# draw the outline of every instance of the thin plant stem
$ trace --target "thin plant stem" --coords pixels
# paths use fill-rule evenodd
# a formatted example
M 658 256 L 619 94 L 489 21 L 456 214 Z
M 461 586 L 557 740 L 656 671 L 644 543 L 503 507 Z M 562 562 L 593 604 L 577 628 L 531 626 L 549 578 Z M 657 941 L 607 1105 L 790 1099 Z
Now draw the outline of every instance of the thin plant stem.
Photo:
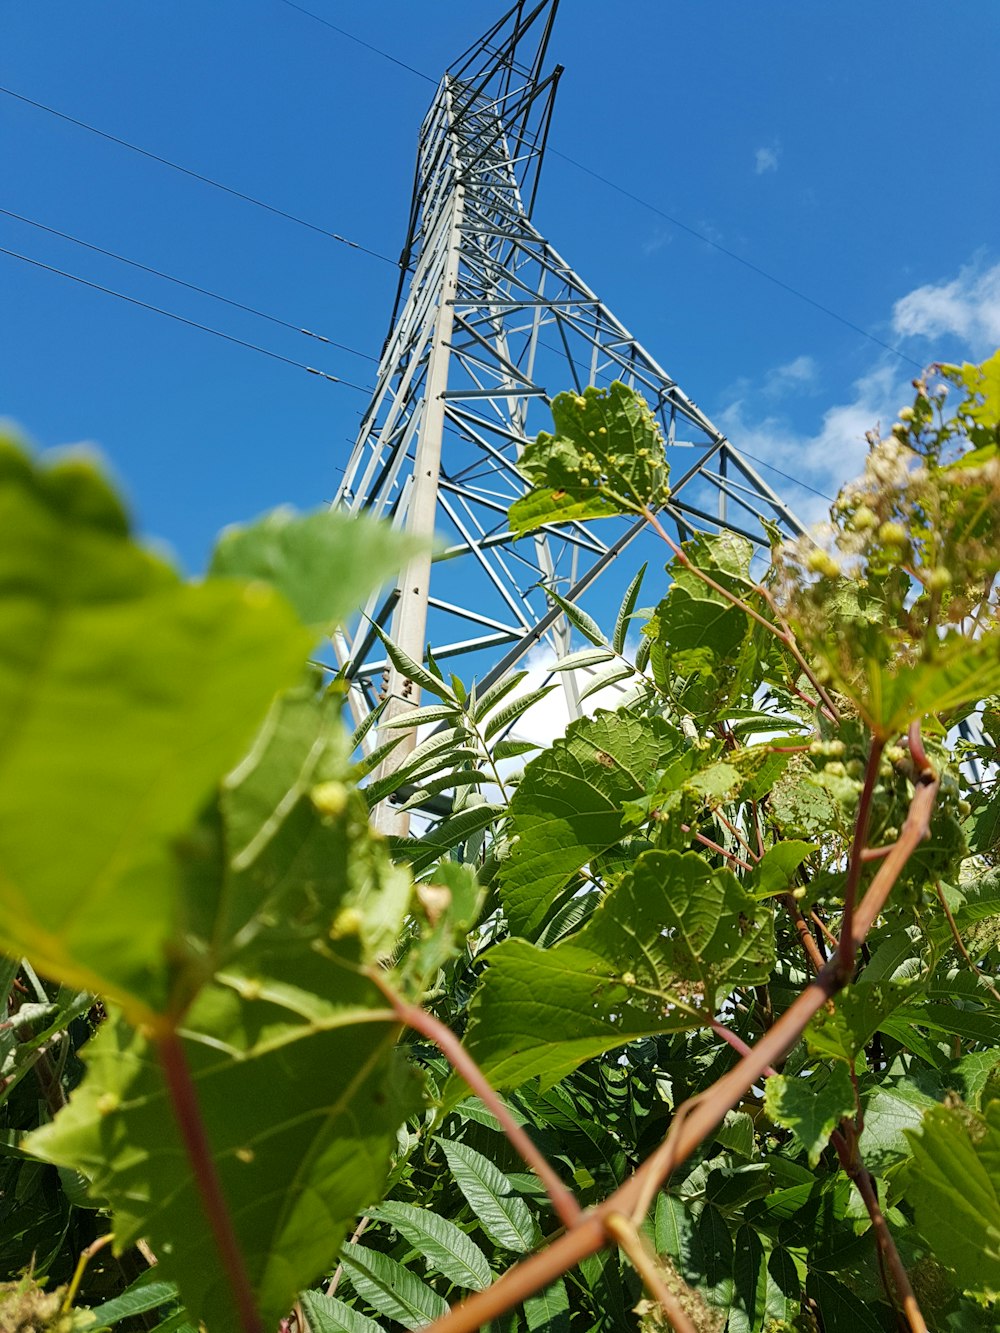
M 699 832 L 694 832 L 693 836 L 697 842 L 720 855 L 728 861 L 752 873 L 754 867 L 741 858 Z M 689 833 L 693 832 L 690 825 L 681 824 L 682 831 Z
M 328 1297 L 334 1297 L 343 1273 L 343 1263 L 339 1262 L 326 1288 L 325 1293 Z M 357 1244 L 363 1234 L 370 1224 L 370 1218 L 364 1215 L 360 1220 L 351 1237 L 350 1244 Z
M 826 961 L 823 957 L 791 891 L 780 896 L 790 916 L 802 947 L 813 967 L 814 972 L 818 974 L 825 965 Z
M 751 858 L 756 862 L 759 858 L 749 843 L 732 822 L 718 809 L 715 813 L 717 819 L 719 819 L 745 849 Z
M 737 1035 L 720 1022 L 713 1018 L 709 1025 L 713 1031 L 742 1056 L 748 1056 L 752 1048 Z M 772 1076 L 778 1072 L 770 1066 L 762 1072 L 767 1076 Z
M 954 941 L 963 958 L 970 969 L 982 983 L 985 989 L 1000 1003 L 1000 992 L 993 985 L 971 957 L 962 939 L 953 915 L 946 901 L 940 882 L 936 881 L 935 886 L 938 897 L 944 912 Z
M 697 1327 L 688 1316 L 675 1292 L 671 1290 L 660 1273 L 654 1257 L 648 1251 L 633 1222 L 622 1214 L 613 1212 L 605 1220 L 605 1230 L 626 1255 L 641 1278 L 648 1293 L 659 1303 L 676 1333 L 698 1333 Z
M 265 1326 L 257 1308 L 245 1260 L 237 1238 L 202 1116 L 195 1087 L 180 1038 L 176 1031 L 170 1030 L 156 1037 L 156 1045 L 174 1113 L 224 1272 L 233 1296 L 234 1309 L 243 1333 L 265 1333 Z
M 109 1233 L 96 1239 L 83 1249 L 80 1254 L 71 1280 L 67 1288 L 61 1307 L 61 1313 L 65 1314 L 69 1312 L 77 1295 L 83 1277 L 90 1260 L 113 1240 L 113 1233 Z
M 497 1118 L 510 1142 L 541 1181 L 558 1216 L 567 1228 L 575 1227 L 582 1215 L 582 1210 L 574 1194 L 567 1188 L 553 1168 L 509 1110 L 457 1037 L 447 1026 L 420 1006 L 409 1004 L 396 994 L 376 969 L 368 969 L 368 974 L 390 1002 L 401 1023 L 424 1035 L 439 1048 L 459 1075 Z
M 862 854 L 865 847 L 870 821 L 873 795 L 885 742 L 878 735 L 873 735 L 866 766 L 863 787 L 856 815 L 852 846 L 849 859 L 841 926 L 841 933 L 836 957 L 847 978 L 853 973 L 856 949 L 854 940 L 853 921 L 857 895 L 863 866 Z

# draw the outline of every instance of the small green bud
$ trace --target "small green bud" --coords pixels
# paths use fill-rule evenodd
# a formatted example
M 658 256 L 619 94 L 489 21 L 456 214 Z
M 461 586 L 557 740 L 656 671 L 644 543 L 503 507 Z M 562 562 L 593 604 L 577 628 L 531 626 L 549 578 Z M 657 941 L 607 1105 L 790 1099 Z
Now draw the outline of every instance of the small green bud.
M 828 578 L 837 578 L 841 572 L 841 568 L 839 564 L 829 553 L 817 547 L 809 555 L 806 561 L 806 565 L 809 570 Z
M 934 591 L 942 591 L 948 588 L 952 582 L 952 576 L 949 570 L 943 566 L 938 566 L 930 572 L 926 579 L 926 585 L 929 590 Z
M 875 527 L 878 522 L 877 516 L 871 508 L 866 505 L 862 505 L 853 513 L 851 520 L 851 526 L 856 531 L 865 531 Z
M 904 546 L 908 540 L 908 535 L 905 528 L 898 522 L 888 521 L 881 525 L 878 535 L 880 542 L 888 546 Z

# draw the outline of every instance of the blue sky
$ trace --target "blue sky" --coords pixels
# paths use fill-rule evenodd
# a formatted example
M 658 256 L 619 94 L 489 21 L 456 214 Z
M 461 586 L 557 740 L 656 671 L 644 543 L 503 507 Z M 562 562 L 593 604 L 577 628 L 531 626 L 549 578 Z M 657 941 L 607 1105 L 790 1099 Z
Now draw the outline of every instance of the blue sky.
M 816 3 L 563 0 L 550 57 L 566 66 L 535 216 L 539 228 L 737 445 L 820 491 L 831 491 L 860 466 L 865 428 L 903 403 L 915 367 L 746 266 L 753 265 L 922 364 L 934 358 L 982 357 L 1000 343 L 999 3 L 964 0 L 944 12 L 938 3 Z M 405 232 L 417 129 L 433 90 L 430 83 L 303 15 L 283 0 L 146 1 L 4 0 L 0 7 L 0 83 L 395 259 Z M 190 570 L 202 567 L 217 529 L 285 501 L 308 508 L 332 496 L 366 396 L 0 255 L 0 411 L 41 446 L 95 440 L 124 484 L 142 530 L 170 543 Z M 1 206 L 376 356 L 385 334 L 396 279 L 393 265 L 265 212 L 0 93 Z M 0 245 L 365 386 L 373 363 L 121 265 L 0 214 Z M 302 0 L 302 5 L 434 78 L 501 12 L 499 0 Z M 739 256 L 744 265 L 572 165 L 574 158 Z M 765 471 L 765 476 L 810 518 L 818 512 L 814 494 Z

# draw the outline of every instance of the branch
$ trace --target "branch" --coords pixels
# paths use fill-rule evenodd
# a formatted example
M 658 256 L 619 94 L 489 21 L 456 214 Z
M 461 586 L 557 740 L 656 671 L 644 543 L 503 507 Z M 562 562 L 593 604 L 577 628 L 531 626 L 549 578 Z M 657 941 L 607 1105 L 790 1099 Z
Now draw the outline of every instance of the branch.
M 724 1117 L 795 1044 L 814 1015 L 845 983 L 835 956 L 752 1049 L 710 1088 L 679 1107 L 664 1143 L 605 1202 L 581 1215 L 579 1222 L 548 1246 L 508 1271 L 490 1287 L 474 1294 L 429 1327 L 428 1333 L 471 1333 L 527 1298 L 600 1249 L 607 1239 L 606 1219 L 614 1213 L 624 1214 L 639 1223 L 669 1173 L 692 1154 Z M 855 911 L 853 921 L 854 949 L 858 948 L 881 911 L 904 864 L 926 834 L 940 782 L 929 764 L 918 773 L 915 792 L 897 843 L 887 855 Z
M 863 866 L 863 852 L 865 848 L 870 821 L 873 795 L 885 742 L 878 735 L 873 735 L 866 766 L 864 783 L 856 815 L 853 839 L 844 894 L 844 904 L 841 925 L 841 934 L 836 957 L 847 981 L 854 972 L 856 948 L 853 935 L 853 919 L 857 894 Z
M 612 1213 L 605 1220 L 605 1230 L 629 1258 L 649 1293 L 661 1306 L 677 1333 L 698 1333 L 697 1328 L 686 1313 L 680 1300 L 663 1279 L 655 1259 L 648 1251 L 632 1220 L 618 1213 Z
M 192 1170 L 193 1178 L 214 1238 L 225 1277 L 232 1292 L 235 1310 L 243 1333 L 266 1333 L 264 1324 L 257 1309 L 248 1271 L 235 1231 L 202 1118 L 196 1090 L 179 1035 L 172 1029 L 157 1037 L 156 1044 L 171 1103 Z
M 514 1119 L 509 1110 L 457 1037 L 446 1025 L 422 1008 L 405 1001 L 392 990 L 377 969 L 368 969 L 368 974 L 389 1001 L 401 1022 L 431 1040 L 442 1052 L 459 1075 L 497 1118 L 510 1142 L 541 1181 L 558 1216 L 567 1228 L 575 1227 L 583 1215 L 579 1203 L 523 1128 Z

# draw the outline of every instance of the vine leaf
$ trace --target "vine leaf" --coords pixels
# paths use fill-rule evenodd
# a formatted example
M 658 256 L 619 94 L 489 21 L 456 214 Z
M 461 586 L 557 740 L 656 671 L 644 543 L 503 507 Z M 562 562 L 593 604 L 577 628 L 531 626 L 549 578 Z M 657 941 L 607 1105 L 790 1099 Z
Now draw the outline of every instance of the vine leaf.
M 643 797 L 655 772 L 662 767 L 666 756 L 682 746 L 681 736 L 665 721 L 601 712 L 570 724 L 565 736 L 528 765 L 510 805 L 511 854 L 500 866 L 500 893 L 512 932 L 530 936 L 536 933 L 554 899 L 584 865 L 619 842 L 623 835 L 622 804 Z
M 1000 1291 L 1000 1101 L 992 1101 L 981 1116 L 959 1106 L 934 1106 L 924 1114 L 919 1132 L 904 1130 L 913 1154 L 913 1165 L 906 1171 L 905 1194 L 915 1207 L 917 1227 L 939 1260 L 955 1272 L 964 1288 L 996 1297 Z
M 376 590 L 427 544 L 408 534 L 364 516 L 355 516 L 329 509 L 301 516 L 288 508 L 277 509 L 249 525 L 226 528 L 218 540 L 209 571 L 212 576 L 260 581 L 277 588 L 294 608 L 303 624 L 328 632 L 356 612 L 364 594 Z
M 807 1152 L 810 1167 L 816 1166 L 833 1130 L 842 1118 L 855 1114 L 855 1097 L 848 1070 L 843 1063 L 837 1062 L 829 1071 L 825 1079 L 818 1073 L 807 1079 L 773 1074 L 765 1084 L 765 1109 L 775 1122 L 791 1130 Z
M 668 467 L 662 433 L 643 397 L 617 380 L 605 389 L 589 386 L 583 394 L 561 393 L 552 402 L 555 435 L 541 432 L 536 440 L 527 444 L 517 464 L 533 488 L 508 510 L 512 531 L 522 535 L 546 524 L 610 516 L 659 506 L 669 497 Z
M 147 1021 L 166 1001 L 169 978 L 167 947 L 180 923 L 181 877 L 172 845 L 189 827 L 217 781 L 248 745 L 275 692 L 298 677 L 314 636 L 298 624 L 284 599 L 265 587 L 245 587 L 229 580 L 183 585 L 173 570 L 130 540 L 126 515 L 93 463 L 76 457 L 49 468 L 34 466 L 15 448 L 0 446 L 0 527 L 6 536 L 0 561 L 0 800 L 5 812 L 0 839 L 0 946 L 54 978 L 113 997 L 140 1021 Z
M 528 1253 L 540 1240 L 539 1229 L 526 1204 L 515 1192 L 512 1182 L 487 1158 L 465 1143 L 438 1137 L 435 1141 L 442 1149 L 455 1180 L 487 1235 L 503 1248 L 519 1253 Z
M 546 950 L 513 938 L 492 948 L 485 976 L 471 1006 L 467 1048 L 496 1086 L 516 1086 L 537 1075 L 546 1088 L 590 1058 L 640 1036 L 700 1026 L 712 1018 L 719 995 L 736 985 L 753 984 L 769 974 L 774 958 L 773 919 L 726 869 L 712 869 L 695 853 L 648 851 L 639 856 L 634 872 L 610 891 L 584 927 L 568 939 Z

